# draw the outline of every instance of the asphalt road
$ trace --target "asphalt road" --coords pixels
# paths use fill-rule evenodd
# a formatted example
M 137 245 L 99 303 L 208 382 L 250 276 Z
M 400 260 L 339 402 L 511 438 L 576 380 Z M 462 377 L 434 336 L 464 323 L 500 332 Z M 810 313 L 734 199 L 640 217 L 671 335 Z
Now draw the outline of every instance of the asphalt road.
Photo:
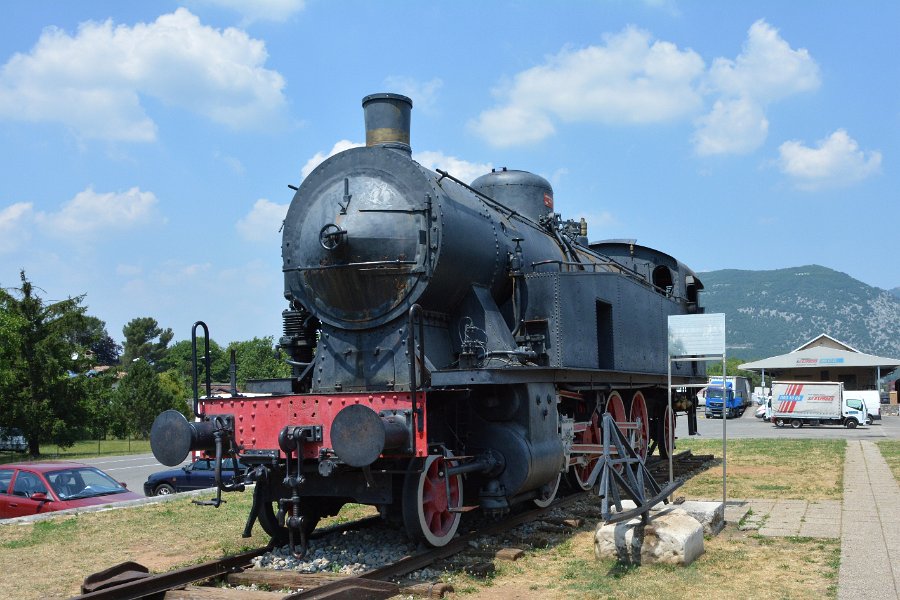
M 849 439 L 878 441 L 884 439 L 900 439 L 900 416 L 884 416 L 881 420 L 870 426 L 862 426 L 852 429 L 833 425 L 811 426 L 805 425 L 798 429 L 787 427 L 780 428 L 756 418 L 754 405 L 747 409 L 742 417 L 727 419 L 726 430 L 728 439 L 753 438 L 831 439 Z M 723 431 L 722 419 L 705 419 L 702 406 L 698 415 L 698 435 L 703 438 L 714 439 L 722 439 Z M 679 416 L 676 425 L 676 437 L 687 438 L 687 425 L 685 416 Z
M 143 495 L 143 484 L 152 472 L 170 469 L 157 461 L 152 454 L 114 456 L 109 456 L 78 461 L 95 466 L 105 472 L 118 481 L 125 483 L 128 489 Z M 188 460 L 181 464 L 188 464 Z

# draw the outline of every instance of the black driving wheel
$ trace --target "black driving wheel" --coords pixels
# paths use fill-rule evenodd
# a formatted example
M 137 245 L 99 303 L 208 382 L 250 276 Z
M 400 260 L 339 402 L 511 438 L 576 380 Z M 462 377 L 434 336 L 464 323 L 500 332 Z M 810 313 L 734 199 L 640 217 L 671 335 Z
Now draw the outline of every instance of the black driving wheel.
M 254 501 L 258 504 L 258 520 L 263 529 L 271 538 L 273 546 L 282 546 L 288 543 L 288 528 L 279 523 L 277 518 L 278 504 L 278 498 L 274 497 L 271 488 L 258 483 L 254 492 L 257 496 Z M 304 518 L 305 531 L 306 535 L 312 533 L 321 517 L 317 506 L 313 499 L 307 498 L 301 505 L 300 513 Z
M 170 484 L 164 483 L 159 485 L 155 488 L 154 495 L 156 496 L 171 495 L 175 490 Z
M 802 421 L 798 419 L 793 419 L 790 424 L 792 428 L 797 429 L 798 429 L 803 426 L 802 425 Z

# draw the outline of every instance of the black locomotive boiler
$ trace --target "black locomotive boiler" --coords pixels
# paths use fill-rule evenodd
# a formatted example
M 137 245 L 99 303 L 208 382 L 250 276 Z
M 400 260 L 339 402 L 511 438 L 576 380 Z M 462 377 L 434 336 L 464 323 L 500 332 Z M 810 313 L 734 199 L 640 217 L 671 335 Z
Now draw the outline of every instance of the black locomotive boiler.
M 164 464 L 178 463 L 192 450 L 239 455 L 256 483 L 248 530 L 256 518 L 270 535 L 302 553 L 307 535 L 321 517 L 335 514 L 347 501 L 375 505 L 385 519 L 403 525 L 410 535 L 439 547 L 455 535 L 462 512 L 475 508 L 499 516 L 519 502 L 551 503 L 562 481 L 589 490 L 593 467 L 602 456 L 600 417 L 609 412 L 642 458 L 655 448 L 670 453 L 674 418 L 667 401 L 667 316 L 703 312 L 697 297 L 703 285 L 690 269 L 665 253 L 625 240 L 588 243 L 585 221 L 563 221 L 554 210 L 553 190 L 546 180 L 532 173 L 503 169 L 483 175 L 469 185 L 442 171 L 432 172 L 411 159 L 409 97 L 385 93 L 363 98 L 367 146 L 338 153 L 317 167 L 297 189 L 284 222 L 282 248 L 286 309 L 280 347 L 289 353 L 294 375 L 267 394 L 202 398 L 195 409 L 199 420 L 190 423 L 171 412 L 159 416 L 150 436 L 155 455 Z M 703 377 L 702 364 L 674 363 L 673 382 L 687 385 Z M 675 392 L 674 410 L 686 412 L 692 433 L 696 426 L 695 402 L 687 391 Z

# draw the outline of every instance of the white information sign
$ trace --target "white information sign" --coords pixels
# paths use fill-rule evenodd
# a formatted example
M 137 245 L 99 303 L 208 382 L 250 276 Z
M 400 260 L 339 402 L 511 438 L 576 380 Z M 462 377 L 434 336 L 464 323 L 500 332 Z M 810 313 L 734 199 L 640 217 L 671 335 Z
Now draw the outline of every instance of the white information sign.
M 679 315 L 669 315 L 668 320 L 668 353 L 670 357 L 679 356 L 725 355 L 725 313 L 715 313 L 713 314 Z

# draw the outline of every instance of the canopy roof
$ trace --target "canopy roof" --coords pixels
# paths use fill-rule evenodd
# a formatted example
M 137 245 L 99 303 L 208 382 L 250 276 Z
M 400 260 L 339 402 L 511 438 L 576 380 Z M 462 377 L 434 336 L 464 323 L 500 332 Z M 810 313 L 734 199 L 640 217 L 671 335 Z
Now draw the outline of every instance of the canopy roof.
M 739 365 L 741 369 L 758 371 L 765 369 L 784 369 L 834 367 L 870 367 L 893 368 L 900 367 L 900 360 L 822 346 L 818 346 Z

